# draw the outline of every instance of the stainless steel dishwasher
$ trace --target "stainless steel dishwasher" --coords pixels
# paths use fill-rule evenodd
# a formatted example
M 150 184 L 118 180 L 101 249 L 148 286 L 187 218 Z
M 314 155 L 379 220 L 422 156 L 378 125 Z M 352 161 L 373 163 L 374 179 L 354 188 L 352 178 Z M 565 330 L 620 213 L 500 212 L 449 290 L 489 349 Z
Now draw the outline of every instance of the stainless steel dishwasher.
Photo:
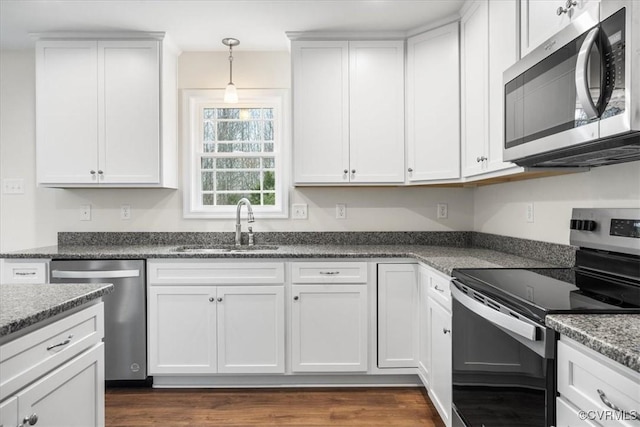
M 105 314 L 105 376 L 107 384 L 124 383 L 139 385 L 147 381 L 146 329 L 146 296 L 145 263 L 141 260 L 53 260 L 50 265 L 50 283 L 113 283 L 115 290 L 103 298 Z

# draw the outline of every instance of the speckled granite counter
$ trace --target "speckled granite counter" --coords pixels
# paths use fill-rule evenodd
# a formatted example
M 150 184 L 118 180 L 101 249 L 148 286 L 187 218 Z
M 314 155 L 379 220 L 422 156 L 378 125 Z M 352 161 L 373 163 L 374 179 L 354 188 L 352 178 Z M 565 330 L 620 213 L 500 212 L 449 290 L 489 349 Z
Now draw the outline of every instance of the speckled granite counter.
M 612 359 L 617 362 L 640 373 L 640 314 L 619 314 L 615 315 L 595 314 L 559 314 L 546 316 L 546 324 L 560 333 Z
M 40 285 L 18 284 L 0 284 L 0 337 L 3 337 L 56 315 L 101 297 L 113 291 L 113 284 L 79 284 L 54 284 Z
M 93 259 L 139 259 L 162 258 L 223 258 L 227 259 L 276 258 L 288 259 L 305 258 L 413 258 L 450 276 L 454 268 L 536 268 L 558 267 L 559 265 L 488 249 L 478 248 L 439 246 L 407 245 L 280 245 L 275 250 L 254 250 L 238 252 L 205 253 L 201 252 L 176 252 L 177 245 L 133 245 L 123 246 L 117 245 L 109 246 L 79 245 L 77 246 L 54 246 L 1 254 L 0 257 L 9 258 Z

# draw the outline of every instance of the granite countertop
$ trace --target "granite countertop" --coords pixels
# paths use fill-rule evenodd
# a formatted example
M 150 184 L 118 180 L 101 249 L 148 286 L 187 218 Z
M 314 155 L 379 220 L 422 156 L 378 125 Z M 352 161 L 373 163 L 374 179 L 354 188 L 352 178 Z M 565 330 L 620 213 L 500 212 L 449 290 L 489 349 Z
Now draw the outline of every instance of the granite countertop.
M 551 268 L 562 266 L 489 249 L 479 248 L 440 246 L 410 245 L 305 245 L 277 245 L 277 249 L 269 250 L 249 250 L 238 252 L 219 252 L 213 253 L 195 252 L 179 252 L 175 250 L 181 245 L 99 245 L 53 246 L 0 254 L 0 258 L 41 258 L 64 259 L 130 259 L 175 258 L 259 259 L 348 258 L 413 258 L 450 276 L 454 268 Z
M 586 346 L 635 371 L 640 373 L 640 314 L 617 314 L 613 315 L 603 314 L 554 314 L 546 317 L 546 324 L 558 332 Z
M 39 322 L 103 296 L 113 291 L 113 284 L 61 284 L 32 285 L 28 284 L 0 284 L 0 338 L 8 335 Z

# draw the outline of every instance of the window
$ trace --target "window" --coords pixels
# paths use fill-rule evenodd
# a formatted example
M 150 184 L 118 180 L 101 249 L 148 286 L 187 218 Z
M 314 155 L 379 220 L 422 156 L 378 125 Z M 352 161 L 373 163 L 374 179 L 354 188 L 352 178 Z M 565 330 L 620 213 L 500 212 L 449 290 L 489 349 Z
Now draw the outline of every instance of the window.
M 288 163 L 285 156 L 288 146 L 285 129 L 285 90 L 260 90 L 242 91 L 240 104 L 226 104 L 222 102 L 223 91 L 216 90 L 194 91 L 185 91 L 183 97 L 185 112 L 184 117 L 189 149 L 185 156 L 185 218 L 235 217 L 237 202 L 244 197 L 251 202 L 256 217 L 287 217 L 287 207 Z

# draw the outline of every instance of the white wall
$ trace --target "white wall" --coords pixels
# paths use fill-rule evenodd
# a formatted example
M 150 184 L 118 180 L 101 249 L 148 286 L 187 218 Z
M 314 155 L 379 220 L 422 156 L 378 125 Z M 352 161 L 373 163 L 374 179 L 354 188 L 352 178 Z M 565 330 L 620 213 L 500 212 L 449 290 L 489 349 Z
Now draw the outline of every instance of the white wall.
M 182 190 L 145 189 L 59 189 L 37 188 L 35 184 L 35 102 L 34 77 L 35 55 L 33 50 L 0 52 L 0 112 L 0 178 L 23 178 L 25 182 L 25 195 L 0 195 L 0 252 L 56 244 L 57 231 L 233 231 L 233 220 L 186 220 L 182 218 Z M 471 189 L 454 189 L 378 187 L 374 188 L 291 188 L 290 203 L 300 202 L 309 204 L 309 220 L 257 220 L 254 231 L 423 231 L 470 230 L 473 225 L 473 198 Z M 288 52 L 238 52 L 234 53 L 234 81 L 239 88 L 290 88 L 290 58 Z M 190 53 L 182 54 L 179 64 L 179 88 L 223 88 L 228 81 L 228 56 L 227 52 L 211 53 Z M 436 220 L 436 205 L 439 201 L 449 203 L 449 219 Z M 78 211 L 81 204 L 92 204 L 92 221 L 79 221 Z M 335 220 L 335 203 L 347 203 L 347 220 Z M 120 221 L 119 209 L 121 204 L 131 204 L 132 220 Z
M 571 209 L 575 207 L 611 207 L 622 208 L 631 207 L 640 208 L 640 161 L 623 164 L 595 168 L 588 172 L 480 187 L 474 191 L 474 231 L 484 232 L 564 244 L 569 244 L 569 221 L 571 217 Z M 534 203 L 534 223 L 526 223 L 526 205 L 529 201 Z

